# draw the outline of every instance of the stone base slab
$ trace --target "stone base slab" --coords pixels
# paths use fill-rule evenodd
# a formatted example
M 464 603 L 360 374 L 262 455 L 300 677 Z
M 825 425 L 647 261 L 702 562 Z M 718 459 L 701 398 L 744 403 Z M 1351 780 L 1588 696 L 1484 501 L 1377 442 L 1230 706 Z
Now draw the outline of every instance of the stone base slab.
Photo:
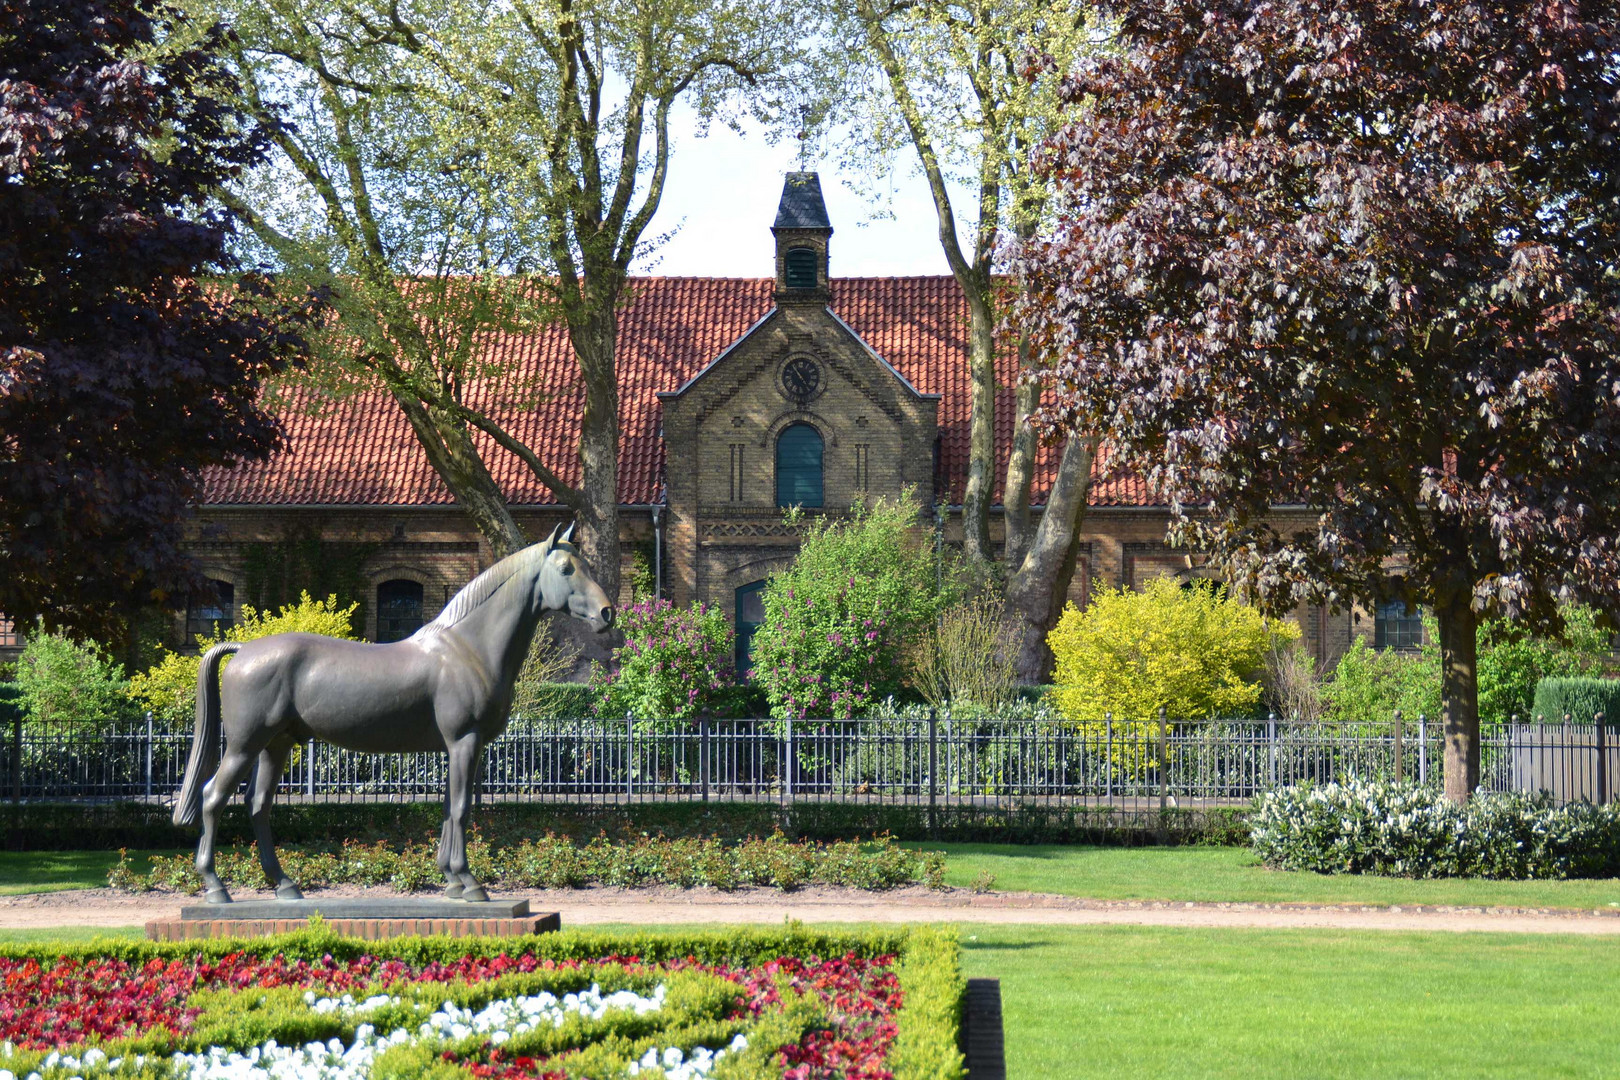
M 327 917 L 323 914 L 324 926 L 341 935 L 371 940 L 414 935 L 481 936 L 522 936 L 560 930 L 560 915 L 554 912 L 510 917 Z M 147 938 L 156 941 L 174 941 L 212 938 L 269 936 L 307 929 L 309 918 L 174 918 L 149 921 L 145 925 Z M 215 911 L 227 906 L 217 905 Z

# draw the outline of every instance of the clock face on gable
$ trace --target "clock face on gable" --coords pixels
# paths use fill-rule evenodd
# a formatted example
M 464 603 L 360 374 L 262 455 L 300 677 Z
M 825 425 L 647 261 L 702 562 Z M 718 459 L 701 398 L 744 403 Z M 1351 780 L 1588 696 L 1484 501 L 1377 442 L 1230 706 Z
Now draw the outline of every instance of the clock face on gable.
M 816 397 L 823 388 L 823 376 L 819 365 L 808 357 L 799 356 L 789 359 L 781 369 L 781 383 L 784 394 L 791 400 L 802 405 Z

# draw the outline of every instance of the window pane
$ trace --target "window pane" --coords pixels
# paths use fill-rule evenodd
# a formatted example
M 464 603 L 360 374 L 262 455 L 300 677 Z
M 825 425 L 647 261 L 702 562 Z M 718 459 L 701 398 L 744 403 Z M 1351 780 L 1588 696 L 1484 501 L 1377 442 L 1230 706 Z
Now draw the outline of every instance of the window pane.
M 417 582 L 399 579 L 385 582 L 378 586 L 377 642 L 383 643 L 401 640 L 408 637 L 423 625 L 423 586 Z
M 193 641 L 199 636 L 217 636 L 234 624 L 234 585 L 226 581 L 211 579 L 209 583 L 212 595 L 205 593 L 193 600 L 187 616 L 187 635 Z
M 778 506 L 786 507 L 796 505 L 819 508 L 823 503 L 823 441 L 816 429 L 806 424 L 796 424 L 784 430 L 778 438 L 776 456 L 776 501 Z
M 1423 631 L 1421 612 L 1417 610 L 1409 611 L 1402 601 L 1390 601 L 1377 604 L 1374 627 L 1375 647 L 1383 649 L 1414 650 L 1421 647 Z
M 766 582 L 762 580 L 738 588 L 735 592 L 735 657 L 736 669 L 739 676 L 746 676 L 751 670 L 751 652 L 754 635 L 764 620 L 763 593 Z

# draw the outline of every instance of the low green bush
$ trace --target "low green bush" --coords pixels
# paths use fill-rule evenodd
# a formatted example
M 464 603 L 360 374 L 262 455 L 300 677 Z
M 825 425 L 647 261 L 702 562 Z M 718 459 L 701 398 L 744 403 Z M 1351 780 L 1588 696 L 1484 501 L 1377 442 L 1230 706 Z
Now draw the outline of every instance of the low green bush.
M 1546 721 L 1555 723 L 1567 718 L 1576 723 L 1591 723 L 1597 714 L 1602 714 L 1610 724 L 1620 722 L 1620 679 L 1572 678 L 1544 678 L 1537 684 L 1531 714 Z
M 1554 807 L 1549 796 L 1514 793 L 1480 793 L 1461 807 L 1432 787 L 1390 782 L 1352 781 L 1344 783 L 1287 788 L 1260 797 L 1249 820 L 1252 846 L 1268 866 L 1278 869 L 1339 873 L 1367 873 L 1416 878 L 1473 877 L 1500 879 L 1608 878 L 1620 875 L 1620 804 L 1597 806 L 1583 802 Z
M 552 835 L 498 848 L 476 834 L 469 842 L 468 855 L 473 875 L 493 884 L 514 888 L 580 888 L 588 885 L 706 887 L 729 890 L 752 885 L 791 890 L 814 884 L 883 890 L 918 882 L 943 888 L 944 856 L 936 852 L 918 852 L 899 847 L 890 837 L 825 844 L 790 840 L 779 832 L 730 845 L 713 838 L 646 836 L 624 843 L 600 836 L 583 845 Z M 304 888 L 313 889 L 337 885 L 390 886 L 406 893 L 441 885 L 434 843 L 418 842 L 401 847 L 351 840 L 334 849 L 279 848 L 281 861 L 288 874 Z M 150 868 L 143 873 L 124 856 L 109 874 L 109 885 L 131 892 L 162 888 L 196 894 L 200 887 L 190 855 L 150 856 Z M 261 887 L 267 884 L 253 850 L 232 847 L 217 852 L 218 873 L 235 887 Z

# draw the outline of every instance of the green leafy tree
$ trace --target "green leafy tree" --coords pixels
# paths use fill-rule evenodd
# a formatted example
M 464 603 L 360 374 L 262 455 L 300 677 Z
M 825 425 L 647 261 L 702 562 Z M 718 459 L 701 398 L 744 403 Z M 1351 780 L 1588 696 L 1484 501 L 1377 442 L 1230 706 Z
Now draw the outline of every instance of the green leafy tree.
M 684 719 L 712 710 L 732 682 L 733 630 L 721 611 L 700 603 L 683 610 L 662 599 L 631 605 L 621 616 L 626 643 L 612 655 L 616 670 L 597 667 L 598 714 L 607 718 L 629 715 L 648 720 Z
M 219 636 L 198 635 L 197 642 L 199 654 L 221 641 L 244 642 L 284 632 L 307 632 L 357 641 L 353 619 L 359 605 L 340 606 L 335 594 L 324 600 L 314 600 L 305 591 L 297 604 L 285 605 L 275 612 L 261 611 L 245 604 L 240 608 L 240 620 Z M 152 712 L 154 719 L 183 728 L 193 723 L 200 655 L 185 655 L 170 652 L 146 672 L 137 674 L 129 681 L 128 694 L 143 708 Z
M 1008 347 L 997 339 L 1005 282 L 996 279 L 998 248 L 1008 236 L 1028 237 L 1044 212 L 1049 186 L 1030 169 L 1030 152 L 1061 123 L 1061 79 L 1081 58 L 1100 47 L 1088 4 L 1065 0 L 907 0 L 837 0 L 841 42 L 855 43 L 832 68 L 841 74 L 838 96 L 853 136 L 845 146 L 857 166 L 870 173 L 884 172 L 897 156 L 915 154 L 934 204 L 941 249 L 966 301 L 971 404 L 969 468 L 962 506 L 964 548 L 971 561 L 991 560 L 990 508 L 995 495 L 997 353 Z M 1067 439 L 1037 528 L 1030 503 L 1039 440 L 1030 420 L 1041 400 L 1040 381 L 1028 378 L 1015 385 L 1011 446 L 1003 487 L 1006 581 L 1005 617 L 1014 638 L 1012 658 L 1022 681 L 1039 682 L 1051 671 L 1045 637 L 1059 616 L 1078 557 L 1077 540 L 1090 488 L 1096 441 L 1079 435 Z M 1029 370 L 1035 356 L 1019 341 L 1020 363 Z
M 1161 706 L 1171 721 L 1234 717 L 1252 713 L 1260 698 L 1268 651 L 1277 643 L 1299 637 L 1299 629 L 1292 621 L 1267 619 L 1260 611 L 1235 599 L 1223 588 L 1205 582 L 1189 588 L 1171 577 L 1159 577 L 1140 591 L 1099 586 L 1086 610 L 1069 606 L 1048 639 L 1056 657 L 1055 698 L 1062 713 L 1075 724 L 1100 724 L 1110 713 L 1115 720 L 1130 723 L 1154 721 Z
M 771 578 L 762 595 L 766 618 L 753 639 L 753 680 L 764 687 L 774 717 L 850 717 L 902 689 L 906 645 L 927 631 L 952 593 L 951 582 L 941 591 L 938 564 L 920 529 L 920 508 L 909 492 L 904 498 L 855 505 L 846 521 L 824 516 L 804 525 L 800 550 L 790 568 Z
M 338 318 L 311 380 L 321 395 L 382 388 L 403 412 L 431 464 L 500 558 L 527 542 L 490 470 L 488 453 L 511 453 L 581 520 L 586 558 L 609 596 L 617 594 L 619 576 L 617 319 L 632 262 L 652 247 L 646 232 L 660 204 L 671 159 L 670 114 L 681 100 L 709 119 L 747 95 L 756 103 L 796 53 L 781 42 L 780 27 L 806 25 L 785 0 L 678 0 L 649 4 L 626 0 L 357 0 L 197 0 L 233 28 L 244 106 L 265 124 L 282 166 L 225 195 L 287 274 L 312 279 L 329 289 Z M 565 324 L 580 374 L 582 430 L 576 453 L 550 460 L 501 420 L 535 397 L 573 388 L 527 385 L 514 378 L 514 364 L 480 347 L 491 330 L 530 330 L 545 321 Z
M 1358 637 L 1337 663 L 1330 678 L 1323 687 L 1324 707 L 1323 718 L 1331 724 L 1388 724 L 1399 709 L 1406 720 L 1414 722 L 1421 716 L 1433 719 L 1439 717 L 1440 695 L 1440 675 L 1438 651 L 1431 644 L 1417 651 L 1372 648 L 1364 637 Z
M 1612 4 L 1533 0 L 1502 4 L 1344 0 L 1099 0 L 1102 14 L 1117 21 L 1122 55 L 1085 61 L 1064 83 L 1069 121 L 1037 155 L 1054 187 L 1049 217 L 1015 263 L 1028 303 L 1021 322 L 1049 366 L 1051 413 L 1067 430 L 1099 434 L 1111 464 L 1145 478 L 1174 511 L 1173 541 L 1212 553 L 1222 577 L 1274 612 L 1394 598 L 1432 608 L 1438 620 L 1446 794 L 1464 802 L 1480 782 L 1478 627 L 1497 614 L 1538 633 L 1558 630 L 1563 602 L 1620 612 L 1620 273 L 1620 112 L 1615 53 L 1620 11 Z M 1307 524 L 1284 531 L 1272 512 L 1277 499 L 1308 507 Z
M 94 642 L 78 642 L 64 636 L 43 631 L 43 627 L 29 636 L 16 664 L 16 679 L 26 720 L 30 723 L 51 726 L 72 723 L 103 725 L 134 718 L 135 712 L 128 695 L 125 669 Z

